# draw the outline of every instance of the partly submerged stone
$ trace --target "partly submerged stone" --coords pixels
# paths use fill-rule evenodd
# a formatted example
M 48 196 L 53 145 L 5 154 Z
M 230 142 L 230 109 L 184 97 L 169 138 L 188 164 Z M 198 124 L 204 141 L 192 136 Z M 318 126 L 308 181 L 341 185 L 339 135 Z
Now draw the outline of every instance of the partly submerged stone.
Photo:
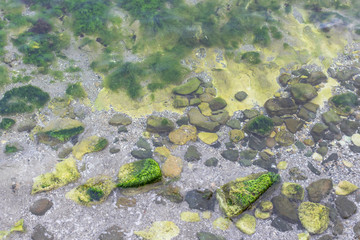
M 187 95 L 192 93 L 196 91 L 199 87 L 201 83 L 201 81 L 197 78 L 191 78 L 189 81 L 173 89 L 173 93 L 181 95 Z
M 73 148 L 72 154 L 73 154 L 75 158 L 81 160 L 84 155 L 88 153 L 97 152 L 102 150 L 105 149 L 108 144 L 108 142 L 106 138 L 95 136 L 91 136 L 86 138 L 80 142 L 76 144 Z
M 336 95 L 330 98 L 328 102 L 334 109 L 337 114 L 347 116 L 354 110 L 352 109 L 358 105 L 358 99 L 357 95 L 351 92 L 347 92 L 349 93 L 345 93 L 337 95 Z
M 35 178 L 34 177 L 34 182 L 31 194 L 34 194 L 39 192 L 48 191 L 61 187 L 69 183 L 77 180 L 81 176 L 77 169 L 76 164 L 76 160 L 71 158 L 70 158 L 56 164 L 54 172 L 43 174 Z
M 39 142 L 53 146 L 57 144 L 62 143 L 67 141 L 72 137 L 77 135 L 83 132 L 84 130 L 84 125 L 79 121 L 71 119 L 60 118 L 50 122 L 44 128 L 40 129 L 37 133 L 37 135 Z
M 126 164 L 121 167 L 118 174 L 118 178 L 117 187 L 127 188 L 130 187 L 136 187 L 161 180 L 162 174 L 158 163 L 154 160 L 149 158 L 150 159 L 145 159 Z
M 181 127 L 170 132 L 169 136 L 169 140 L 173 143 L 179 145 L 184 145 L 188 142 L 190 141 L 194 141 L 194 143 L 197 139 L 197 132 L 196 127 L 195 127 L 191 125 L 182 125 Z
M 320 234 L 325 231 L 328 227 L 329 221 L 329 212 L 330 212 L 329 208 L 323 205 L 316 203 L 308 202 L 305 202 L 301 203 L 298 210 L 299 214 L 299 218 L 303 226 L 309 233 L 314 234 Z
M 291 85 L 290 90 L 290 91 L 296 103 L 301 104 L 303 104 L 311 100 L 317 96 L 318 95 L 316 90 L 312 85 L 304 83 L 298 83 Z
M 150 228 L 140 231 L 136 231 L 134 232 L 136 235 L 148 240 L 170 240 L 174 238 L 179 235 L 180 231 L 179 227 L 174 223 L 170 221 L 156 221 L 158 222 L 154 222 Z
M 132 121 L 131 117 L 123 113 L 118 113 L 114 115 L 110 118 L 110 119 L 108 123 L 113 126 L 117 126 L 122 125 L 126 126 L 131 124 L 132 122 Z
M 219 189 L 217 191 L 217 197 L 220 207 L 228 217 L 234 217 L 242 213 L 246 209 L 255 201 L 274 183 L 278 181 L 280 177 L 279 175 L 271 172 L 263 173 L 252 174 L 248 176 L 234 180 L 224 185 Z
M 236 227 L 242 231 L 244 233 L 248 235 L 251 235 L 255 233 L 256 227 L 256 218 L 253 216 L 248 214 L 244 214 L 236 223 Z
M 210 121 L 209 119 L 202 114 L 201 113 L 198 108 L 192 108 L 188 113 L 189 120 L 191 124 L 195 126 L 200 130 L 202 130 L 208 132 L 215 132 L 219 130 L 220 126 L 221 125 L 217 122 Z
M 148 132 L 157 133 L 163 133 L 170 132 L 175 128 L 175 124 L 170 120 L 168 118 L 155 116 L 149 116 L 147 120 L 147 125 L 146 129 Z
M 265 102 L 264 106 L 269 116 L 281 116 L 289 114 L 293 114 L 297 112 L 298 107 L 295 103 L 293 99 L 289 98 L 272 98 L 274 99 L 270 99 Z
M 358 188 L 357 186 L 347 181 L 340 181 L 338 185 L 335 188 L 335 194 L 340 195 L 348 195 L 357 190 Z
M 226 101 L 222 98 L 221 97 L 217 97 L 213 99 L 209 102 L 209 106 L 212 111 L 215 111 L 225 108 L 227 105 Z
M 79 186 L 75 188 L 70 191 L 65 195 L 67 199 L 70 199 L 82 205 L 89 206 L 101 203 L 106 200 L 106 199 L 114 188 L 116 187 L 115 183 L 111 179 L 111 177 L 105 176 L 97 176 L 86 181 L 86 183 Z

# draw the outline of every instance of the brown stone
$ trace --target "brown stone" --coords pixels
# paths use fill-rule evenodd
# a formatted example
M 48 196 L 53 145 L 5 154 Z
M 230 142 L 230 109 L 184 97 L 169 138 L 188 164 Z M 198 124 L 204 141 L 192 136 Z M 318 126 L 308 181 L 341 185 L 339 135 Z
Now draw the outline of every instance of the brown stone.
M 182 125 L 181 127 L 170 132 L 169 136 L 169 140 L 173 143 L 179 145 L 184 145 L 189 141 L 196 141 L 197 139 L 197 131 L 195 126 L 189 125 Z
M 43 216 L 53 205 L 52 201 L 49 200 L 45 198 L 43 198 L 34 202 L 30 208 L 30 212 L 35 215 L 39 216 Z
M 161 168 L 162 170 L 163 175 L 166 177 L 170 177 L 174 178 L 175 177 L 179 177 L 182 171 L 183 163 L 182 159 L 178 157 L 172 156 L 170 156 L 164 163 Z

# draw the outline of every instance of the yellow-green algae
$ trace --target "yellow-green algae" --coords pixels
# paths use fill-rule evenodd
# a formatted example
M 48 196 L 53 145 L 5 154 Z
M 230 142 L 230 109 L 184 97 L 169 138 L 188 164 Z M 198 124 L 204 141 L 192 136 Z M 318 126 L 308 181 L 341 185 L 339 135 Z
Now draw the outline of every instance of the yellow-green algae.
M 0 240 L 5 239 L 12 233 L 15 232 L 24 232 L 25 230 L 23 225 L 24 223 L 24 219 L 20 219 L 19 221 L 15 223 L 13 227 L 8 231 L 0 231 Z
M 154 160 L 149 158 L 150 159 L 145 159 L 126 164 L 121 167 L 118 174 L 118 181 L 117 186 L 124 188 L 132 187 L 136 187 L 161 180 L 162 174 L 158 163 Z
M 117 185 L 112 181 L 111 177 L 105 176 L 97 176 L 86 181 L 86 183 L 75 188 L 68 192 L 65 196 L 68 199 L 70 199 L 82 205 L 89 206 L 101 203 L 106 200 L 111 192 Z
M 76 181 L 80 177 L 80 173 L 78 172 L 76 164 L 76 159 L 68 158 L 61 162 L 57 163 L 55 167 L 55 171 L 48 173 L 43 174 L 35 178 L 34 177 L 34 182 L 31 194 L 34 194 L 39 192 L 48 191 L 61 187 L 71 182 Z
M 179 235 L 180 231 L 179 227 L 174 223 L 170 221 L 156 221 L 158 222 L 154 222 L 150 228 L 140 231 L 135 231 L 134 233 L 139 236 L 145 239 L 150 240 L 170 240 Z
M 227 183 L 217 190 L 216 196 L 220 207 L 227 216 L 228 217 L 234 217 L 240 214 L 250 206 L 254 202 L 270 187 L 276 182 L 279 181 L 280 175 L 270 172 L 262 173 L 252 174 L 243 178 L 239 178 L 231 182 Z
M 85 154 L 100 151 L 102 150 L 107 146 L 108 142 L 105 138 L 104 138 L 96 136 L 91 136 L 86 138 L 80 142 L 76 144 L 73 148 L 72 154 L 76 159 L 81 160 L 82 158 Z
M 329 221 L 329 208 L 323 205 L 317 203 L 309 202 L 302 202 L 300 205 L 298 210 L 299 214 L 299 218 L 303 226 L 309 233 L 314 234 L 320 234 L 325 231 L 328 227 Z

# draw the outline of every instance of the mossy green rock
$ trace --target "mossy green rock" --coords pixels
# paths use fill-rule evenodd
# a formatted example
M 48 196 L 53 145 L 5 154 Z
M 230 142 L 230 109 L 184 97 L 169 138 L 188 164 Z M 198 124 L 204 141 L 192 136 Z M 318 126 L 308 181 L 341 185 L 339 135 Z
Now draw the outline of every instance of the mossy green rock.
M 174 88 L 173 91 L 173 93 L 181 95 L 187 95 L 192 93 L 196 91 L 199 87 L 201 83 L 201 81 L 200 80 L 196 78 L 192 78 L 186 83 Z
M 291 86 L 290 91 L 296 103 L 303 104 L 309 101 L 314 98 L 318 95 L 316 89 L 310 84 L 300 83 L 296 83 Z
M 279 145 L 284 146 L 289 146 L 295 143 L 294 135 L 293 134 L 287 131 L 283 130 L 277 133 L 275 137 L 275 140 Z
M 347 92 L 349 93 L 345 93 L 333 96 L 329 100 L 330 105 L 334 108 L 335 112 L 340 115 L 348 115 L 352 112 L 354 107 L 358 105 L 358 99 L 357 95 L 351 92 Z
M 170 120 L 168 118 L 155 116 L 149 116 L 147 120 L 147 126 L 146 130 L 149 132 L 156 133 L 163 133 L 170 132 L 175 128 L 175 124 Z
M 265 102 L 264 106 L 269 116 L 281 116 L 289 114 L 293 114 L 297 112 L 298 107 L 295 103 L 293 99 L 289 98 L 271 98 L 273 99 L 269 99 Z
M 334 110 L 331 110 L 322 114 L 322 119 L 324 123 L 328 125 L 331 124 L 335 124 L 335 125 L 339 123 L 340 123 L 341 119 L 336 113 Z
M 281 193 L 290 199 L 293 199 L 302 201 L 304 198 L 304 189 L 301 185 L 294 183 L 289 182 L 285 182 L 282 186 Z
M 188 113 L 189 121 L 191 124 L 197 127 L 197 129 L 208 132 L 215 132 L 219 130 L 220 126 L 221 125 L 217 122 L 210 121 L 209 119 L 202 114 L 201 113 L 198 108 L 192 108 Z
M 37 136 L 39 140 L 39 142 L 53 146 L 54 145 L 68 141 L 71 137 L 75 136 L 83 132 L 84 130 L 84 125 L 79 121 L 71 119 L 60 118 L 50 122 L 42 129 L 37 133 Z
M 303 226 L 309 233 L 314 234 L 320 234 L 325 231 L 328 227 L 329 221 L 329 208 L 323 205 L 316 203 L 308 202 L 305 202 L 301 203 L 298 209 L 299 214 L 299 218 Z
M 106 199 L 114 188 L 117 186 L 111 179 L 111 177 L 105 176 L 99 176 L 94 178 L 89 179 L 86 183 L 75 188 L 68 192 L 65 196 L 68 199 L 70 199 L 82 205 L 89 206 L 101 203 L 106 200 Z
M 219 203 L 220 207 L 228 217 L 234 217 L 240 214 L 250 206 L 254 202 L 272 185 L 279 180 L 280 176 L 276 174 L 271 172 L 263 173 L 252 174 L 246 177 L 240 178 L 230 182 L 224 185 L 219 189 L 217 190 L 217 194 L 216 196 Z
M 263 115 L 260 115 L 250 120 L 245 126 L 245 131 L 247 131 L 263 137 L 263 136 L 267 136 L 270 135 L 270 134 L 273 129 L 274 125 L 272 119 Z
M 248 214 L 244 214 L 236 223 L 236 227 L 242 231 L 244 233 L 248 235 L 251 235 L 255 233 L 256 227 L 256 218 L 253 216 Z
M 209 102 L 209 106 L 212 111 L 217 111 L 222 109 L 226 107 L 227 105 L 226 101 L 222 98 L 221 97 L 217 97 L 213 99 Z
M 84 155 L 88 153 L 97 152 L 101 151 L 101 150 L 105 149 L 108 144 L 108 140 L 102 137 L 94 136 L 90 136 L 77 143 L 73 148 L 72 154 L 73 154 L 75 158 L 81 160 Z
M 15 123 L 15 120 L 8 118 L 3 118 L 1 122 L 0 123 L 0 129 L 7 130 L 11 128 Z
M 118 181 L 117 186 L 124 188 L 132 187 L 136 187 L 161 180 L 162 174 L 158 163 L 154 160 L 149 158 L 150 159 L 145 159 L 126 164 L 121 167 L 118 174 Z
M 183 96 L 175 96 L 173 103 L 173 106 L 176 108 L 181 108 L 189 106 L 189 101 L 187 97 Z
M 50 173 L 46 173 L 34 178 L 34 183 L 33 185 L 31 194 L 34 194 L 39 192 L 48 191 L 61 187 L 69 183 L 77 180 L 80 176 L 80 174 L 77 169 L 76 164 L 76 160 L 74 159 L 69 158 L 57 164 L 56 163 L 55 171 Z

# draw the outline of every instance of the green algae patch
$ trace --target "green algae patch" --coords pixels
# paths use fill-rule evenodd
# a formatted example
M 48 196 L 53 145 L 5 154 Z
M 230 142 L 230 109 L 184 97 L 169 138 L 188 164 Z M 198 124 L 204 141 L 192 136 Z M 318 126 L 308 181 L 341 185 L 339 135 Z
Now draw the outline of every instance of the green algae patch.
M 308 202 L 302 202 L 300 205 L 298 210 L 299 214 L 299 218 L 303 226 L 309 233 L 314 234 L 320 234 L 324 232 L 328 227 L 329 221 L 329 212 L 330 212 L 329 208 L 325 206 L 318 203 Z
M 49 94 L 43 91 L 39 88 L 31 85 L 23 86 L 22 87 L 14 88 L 6 92 L 3 97 L 0 101 L 0 115 L 7 115 L 19 113 L 33 112 L 35 109 L 43 107 L 49 100 L 50 98 Z
M 344 115 L 346 116 L 350 114 L 353 110 L 354 107 L 358 105 L 358 98 L 356 94 L 349 92 L 347 93 L 345 93 L 333 96 L 329 100 L 330 105 L 334 108 L 335 112 L 340 115 Z
M 24 226 L 24 219 L 20 219 L 19 221 L 15 223 L 13 227 L 8 231 L 0 231 L 0 240 L 5 239 L 12 233 L 15 232 L 24 232 L 25 230 L 23 224 Z
M 116 186 L 116 185 L 109 176 L 100 176 L 93 178 L 86 181 L 86 183 L 75 188 L 70 191 L 66 194 L 66 198 L 74 201 L 82 205 L 89 206 L 102 203 L 104 201 L 105 201 L 111 192 Z
M 181 95 L 187 95 L 192 93 L 196 91 L 199 87 L 201 83 L 197 78 L 192 78 L 187 82 L 173 89 L 173 93 Z
M 108 142 L 106 138 L 95 136 L 91 136 L 87 138 L 78 143 L 73 147 L 73 151 L 72 153 L 76 159 L 81 160 L 84 155 L 88 153 L 97 152 L 103 150 L 108 144 Z
M 123 165 L 120 169 L 118 175 L 118 180 L 117 187 L 127 188 L 132 187 L 136 187 L 161 180 L 162 174 L 158 163 L 154 160 L 149 158 L 150 159 L 146 159 L 137 161 Z
M 70 96 L 75 99 L 82 99 L 86 97 L 87 95 L 81 83 L 79 82 L 73 84 L 69 84 L 66 90 L 66 94 Z
M 228 217 L 234 217 L 240 214 L 245 210 L 253 203 L 270 187 L 276 182 L 280 180 L 280 175 L 270 172 L 267 173 L 262 173 L 252 174 L 246 177 L 237 179 L 226 184 L 217 190 L 217 194 L 216 196 L 219 203 L 220 207 L 227 216 Z
M 36 133 L 40 142 L 50 145 L 55 145 L 59 143 L 63 143 L 67 141 L 72 137 L 77 135 L 83 132 L 84 130 L 84 125 L 79 121 L 71 119 L 60 118 L 48 123 L 49 124 L 42 129 L 41 129 Z
M 8 118 L 3 118 L 1 122 L 0 123 L 0 129 L 7 130 L 11 128 L 15 123 L 15 120 Z
M 158 222 L 154 222 L 150 228 L 140 231 L 136 231 L 134 232 L 136 235 L 148 240 L 170 240 L 174 238 L 179 235 L 180 231 L 179 227 L 174 223 L 170 221 L 156 221 Z
M 270 134 L 273 129 L 274 125 L 273 120 L 270 118 L 263 115 L 260 115 L 250 120 L 245 126 L 245 130 L 251 133 L 253 133 L 262 136 L 266 136 Z
M 81 176 L 77 169 L 76 164 L 76 160 L 71 158 L 70 158 L 58 163 L 57 163 L 55 167 L 55 171 L 50 173 L 46 173 L 34 178 L 34 182 L 31 194 L 39 193 L 40 192 L 49 191 L 66 185 L 71 182 L 75 181 Z

